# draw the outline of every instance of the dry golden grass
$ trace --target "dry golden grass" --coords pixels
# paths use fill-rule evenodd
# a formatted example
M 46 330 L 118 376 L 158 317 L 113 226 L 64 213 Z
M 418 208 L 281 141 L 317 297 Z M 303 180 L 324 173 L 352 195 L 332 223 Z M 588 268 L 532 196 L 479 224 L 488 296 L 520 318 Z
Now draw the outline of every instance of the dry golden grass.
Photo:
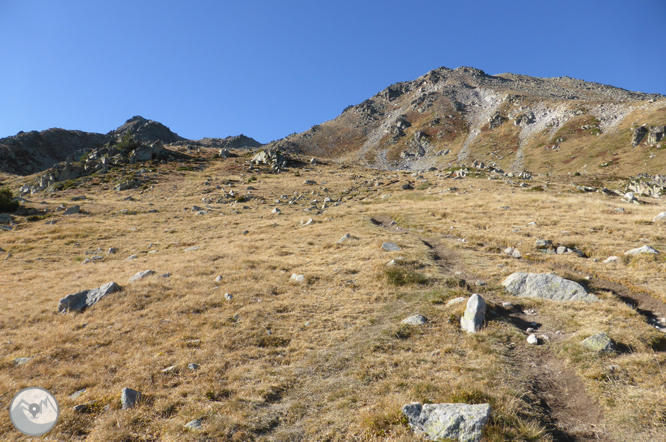
M 558 359 L 585 384 L 584 398 L 602 408 L 606 420 L 595 423 L 620 440 L 663 440 L 666 411 L 663 336 L 613 293 L 591 287 L 604 301 L 590 305 L 515 299 L 502 291 L 500 282 L 513 271 L 552 272 L 575 278 L 597 275 L 666 301 L 666 260 L 637 258 L 607 266 L 601 260 L 647 243 L 665 252 L 663 227 L 649 222 L 665 206 L 659 199 L 638 207 L 621 203 L 618 198 L 572 193 L 570 184 L 544 184 L 545 192 L 528 192 L 503 181 L 479 179 L 447 180 L 436 172 L 424 174 L 430 185 L 405 192 L 399 188 L 404 181 L 421 182 L 408 174 L 324 165 L 276 175 L 257 173 L 257 180 L 247 185 L 249 173 L 240 169 L 242 159 L 212 160 L 204 171 L 174 171 L 160 176 L 152 190 L 115 193 L 94 186 L 84 192 L 90 199 L 80 203 L 85 215 L 53 216 L 57 223 L 21 221 L 14 231 L 0 233 L 0 246 L 13 256 L 0 264 L 0 285 L 5 308 L 0 314 L 0 397 L 5 405 L 21 387 L 40 386 L 54 392 L 62 409 L 60 422 L 49 435 L 50 440 L 128 441 L 132 440 L 245 440 L 268 441 L 415 440 L 400 411 L 408 402 L 490 402 L 494 409 L 485 440 L 553 440 L 548 417 L 535 401 L 522 353 L 528 351 L 524 331 L 498 312 L 477 335 L 462 333 L 458 323 L 464 304 L 447 307 L 446 300 L 479 292 L 495 310 L 505 301 L 537 311 L 540 330 L 553 338 L 542 346 L 547 356 Z M 124 287 L 81 314 L 56 314 L 59 297 L 113 281 Z M 581 348 L 578 342 L 599 331 L 605 331 L 627 350 L 599 357 Z M 579 248 L 590 257 L 542 255 L 533 247 L 537 237 Z M 211 204 L 207 215 L 195 215 L 190 207 L 228 190 L 252 197 L 246 202 Z M 135 409 L 121 411 L 119 396 L 123 386 L 144 392 L 149 398 Z M 32 199 L 31 206 L 53 208 L 83 191 L 72 190 Z M 127 278 L 146 268 L 172 276 L 129 283 Z M 0 414 L 2 440 L 22 440 L 5 415 Z M 418 312 L 430 320 L 424 327 L 403 326 L 399 321 Z M 85 253 L 101 248 L 104 260 L 82 266 Z M 527 259 L 515 260 L 500 252 L 507 246 L 517 247 Z M 203 418 L 202 431 L 186 430 L 183 425 L 195 418 Z M 326 195 L 342 202 L 317 214 Z M 390 240 L 403 250 L 385 253 L 380 246 Z M 74 413 L 73 405 L 93 402 L 88 413 Z M 395 220 L 400 230 L 375 224 L 371 220 Z M 25 355 L 34 359 L 17 367 L 11 360 Z M 400 257 L 399 270 L 388 270 L 387 261 Z M 305 283 L 290 282 L 291 273 L 306 275 Z M 290 206 L 281 195 L 304 196 Z M 87 391 L 75 401 L 68 396 L 84 387 Z M 277 198 L 282 215 L 271 214 Z M 109 246 L 119 248 L 116 255 L 105 255 Z M 316 198 L 318 211 L 305 212 Z M 315 187 L 302 184 L 305 179 L 317 180 Z M 187 369 L 189 363 L 201 364 L 198 371 Z M 354 238 L 337 243 L 346 232 Z M 130 193 L 137 201 L 122 201 Z M 300 226 L 310 217 L 314 224 Z M 488 283 L 476 288 L 477 279 Z

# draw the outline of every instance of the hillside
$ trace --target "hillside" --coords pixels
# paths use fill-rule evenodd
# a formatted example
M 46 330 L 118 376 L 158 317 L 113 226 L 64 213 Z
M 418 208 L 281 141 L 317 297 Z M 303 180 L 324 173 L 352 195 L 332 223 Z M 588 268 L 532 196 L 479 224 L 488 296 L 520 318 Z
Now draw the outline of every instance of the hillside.
M 346 108 L 339 117 L 315 126 L 305 132 L 289 136 L 273 144 L 278 147 L 310 155 L 361 162 L 367 166 L 390 170 L 424 170 L 433 166 L 448 167 L 480 161 L 514 173 L 526 170 L 536 173 L 563 174 L 574 172 L 627 176 L 638 172 L 657 173 L 666 167 L 666 156 L 659 151 L 666 123 L 666 99 L 663 95 L 632 92 L 610 86 L 564 77 L 544 79 L 512 74 L 488 75 L 478 69 L 463 67 L 454 70 L 442 68 L 431 71 L 415 80 L 392 85 L 360 104 Z M 642 132 L 641 143 L 635 148 L 631 142 L 637 129 Z
M 0 139 L 0 172 L 21 175 L 28 175 L 44 171 L 63 161 L 70 160 L 78 160 L 83 154 L 108 144 L 118 142 L 128 135 L 145 144 L 161 143 L 168 146 L 172 144 L 193 149 L 200 147 L 228 148 L 256 147 L 262 145 L 255 140 L 244 135 L 221 138 L 205 138 L 201 140 L 189 140 L 178 135 L 161 123 L 138 116 L 134 116 L 116 129 L 105 134 L 93 133 L 55 128 L 42 131 L 20 132 L 17 135 Z

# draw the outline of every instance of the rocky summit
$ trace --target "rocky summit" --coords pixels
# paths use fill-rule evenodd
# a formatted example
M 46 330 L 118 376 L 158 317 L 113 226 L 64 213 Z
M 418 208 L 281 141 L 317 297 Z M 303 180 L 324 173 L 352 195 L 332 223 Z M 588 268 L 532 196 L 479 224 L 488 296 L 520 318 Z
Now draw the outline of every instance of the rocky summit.
M 0 284 L 0 384 L 11 394 L 27 384 L 46 387 L 58 397 L 60 420 L 47 437 L 52 440 L 129 441 L 444 441 L 663 441 L 666 393 L 663 387 L 666 364 L 666 167 L 662 167 L 666 105 L 664 98 L 566 78 L 539 79 L 510 74 L 492 76 L 471 68 L 437 69 L 414 81 L 399 83 L 311 130 L 263 147 L 247 136 L 186 140 L 159 123 L 137 116 L 105 135 L 55 129 L 18 135 L 0 142 Z M 21 439 L 7 418 L 0 420 L 0 441 Z

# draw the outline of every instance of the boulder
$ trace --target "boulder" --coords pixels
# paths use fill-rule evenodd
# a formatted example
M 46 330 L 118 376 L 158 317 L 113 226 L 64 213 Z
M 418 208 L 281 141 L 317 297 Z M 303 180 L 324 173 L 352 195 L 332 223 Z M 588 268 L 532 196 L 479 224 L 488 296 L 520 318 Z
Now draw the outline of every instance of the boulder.
M 151 270 L 146 270 L 137 273 L 131 277 L 129 278 L 129 282 L 134 282 L 145 278 L 151 275 L 156 273 L 155 271 Z
M 589 337 L 581 342 L 583 346 L 593 351 L 600 352 L 611 352 L 615 350 L 615 347 L 612 340 L 608 337 L 606 333 L 602 332 Z
M 646 134 L 647 134 L 648 130 L 647 128 L 643 126 L 638 126 L 634 131 L 631 141 L 633 147 L 635 147 L 639 144 Z
M 0 214 L 0 224 L 9 224 L 11 221 L 12 220 L 10 215 L 8 214 Z
M 419 314 L 417 314 L 404 319 L 400 322 L 403 324 L 414 325 L 424 325 L 427 321 L 427 319 L 423 316 Z
M 664 137 L 666 133 L 666 126 L 650 126 L 648 135 L 647 144 L 653 145 L 661 141 Z
M 486 304 L 484 299 L 477 294 L 473 294 L 467 302 L 467 306 L 465 312 L 460 321 L 461 325 L 461 328 L 469 333 L 474 333 L 480 329 L 485 319 Z
M 649 246 L 646 245 L 641 247 L 630 250 L 624 253 L 624 255 L 630 255 L 649 254 L 659 254 L 660 252 L 653 248 Z
M 654 217 L 653 222 L 666 222 L 666 212 L 662 212 L 660 213 Z
M 417 434 L 424 434 L 430 440 L 456 439 L 461 442 L 479 442 L 482 436 L 482 432 L 489 419 L 491 408 L 489 404 L 481 404 L 473 405 L 461 403 L 449 404 L 423 404 L 416 402 L 404 406 L 402 411 L 408 420 L 409 427 Z
M 72 294 L 60 299 L 57 308 L 60 313 L 71 311 L 82 311 L 86 308 L 91 306 L 96 303 L 104 297 L 110 294 L 121 290 L 122 288 L 114 282 L 110 282 L 98 288 L 89 290 L 85 290 Z
M 128 388 L 123 388 L 121 395 L 121 401 L 122 409 L 134 408 L 142 397 L 142 393 L 132 389 Z
M 509 293 L 515 296 L 545 299 L 557 301 L 577 301 L 594 302 L 599 300 L 596 296 L 587 293 L 585 289 L 579 284 L 573 281 L 567 280 L 551 273 L 541 274 L 516 272 L 505 279 L 503 283 Z
M 76 214 L 80 213 L 80 207 L 79 205 L 75 205 L 66 209 L 63 213 L 63 215 L 69 215 Z

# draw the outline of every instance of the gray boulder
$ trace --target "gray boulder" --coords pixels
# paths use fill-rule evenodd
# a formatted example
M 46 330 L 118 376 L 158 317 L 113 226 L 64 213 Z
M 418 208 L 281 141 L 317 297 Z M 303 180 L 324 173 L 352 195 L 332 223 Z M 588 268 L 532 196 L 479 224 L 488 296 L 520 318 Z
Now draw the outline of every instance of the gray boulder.
M 636 248 L 628 251 L 623 254 L 626 255 L 630 255 L 649 254 L 659 254 L 660 252 L 653 248 L 649 246 L 646 245 L 639 248 Z
M 145 278 L 153 274 L 155 274 L 155 271 L 151 270 L 146 270 L 137 273 L 131 277 L 129 278 L 129 282 L 134 282 Z
M 121 399 L 122 409 L 134 408 L 142 397 L 142 393 L 132 389 L 128 388 L 123 388 L 121 395 Z
M 611 352 L 615 350 L 615 347 L 612 340 L 608 337 L 606 333 L 603 332 L 589 337 L 581 342 L 583 346 L 593 351 L 600 352 Z
M 638 126 L 634 131 L 631 142 L 633 147 L 636 147 L 648 132 L 647 128 L 643 126 Z
M 107 295 L 121 290 L 122 288 L 114 282 L 110 282 L 100 287 L 89 290 L 85 290 L 72 294 L 60 299 L 57 308 L 60 313 L 71 311 L 81 311 L 97 302 Z
M 482 432 L 489 419 L 491 408 L 489 404 L 482 404 L 474 405 L 458 403 L 454 404 L 421 404 L 417 402 L 405 405 L 402 410 L 403 414 L 407 417 L 409 426 L 416 434 L 424 434 L 430 440 L 456 439 L 461 442 L 479 442 L 482 436 Z
M 542 274 L 517 272 L 506 278 L 503 283 L 509 293 L 515 296 L 546 299 L 557 301 L 581 301 L 590 302 L 599 301 L 596 296 L 587 293 L 585 289 L 579 284 L 573 281 L 567 280 L 550 273 Z
M 662 212 L 660 213 L 654 217 L 653 222 L 666 222 L 666 212 Z
M 403 324 L 414 325 L 422 325 L 426 324 L 427 320 L 423 315 L 417 314 L 404 319 L 400 322 Z
M 474 333 L 480 329 L 485 319 L 486 304 L 484 299 L 477 294 L 473 294 L 468 301 L 465 312 L 460 321 L 462 329 L 470 333 Z

